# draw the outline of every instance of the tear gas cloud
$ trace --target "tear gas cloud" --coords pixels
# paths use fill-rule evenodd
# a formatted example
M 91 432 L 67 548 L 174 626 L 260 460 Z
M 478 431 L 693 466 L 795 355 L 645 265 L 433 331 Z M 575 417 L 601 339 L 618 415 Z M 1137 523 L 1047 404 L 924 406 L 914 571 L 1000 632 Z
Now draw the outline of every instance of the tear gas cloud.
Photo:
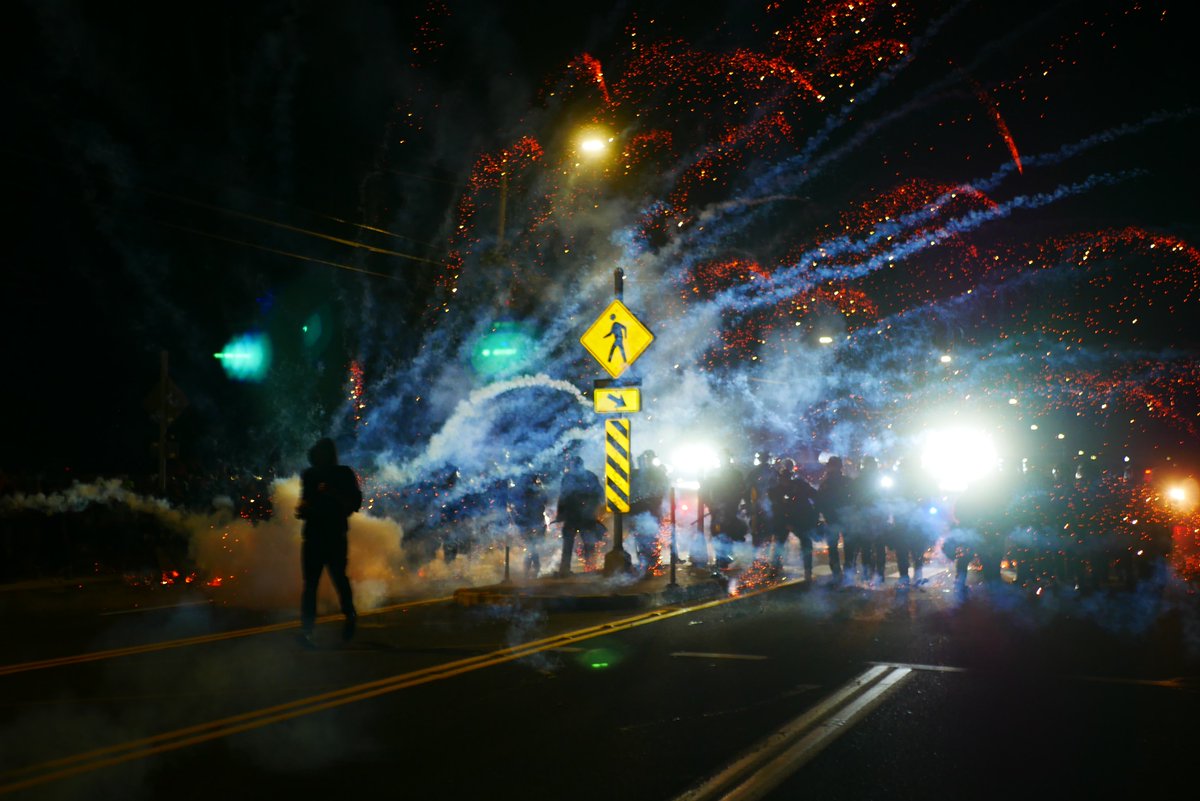
M 270 498 L 274 510 L 269 519 L 252 521 L 238 516 L 231 498 L 215 497 L 213 508 L 205 512 L 177 509 L 163 499 L 145 496 L 127 489 L 116 478 L 77 485 L 56 493 L 12 494 L 0 499 L 0 513 L 30 511 L 53 515 L 83 512 L 92 507 L 119 507 L 152 516 L 164 530 L 187 538 L 190 558 L 201 579 L 219 587 L 221 603 L 256 609 L 293 609 L 301 589 L 300 560 L 301 522 L 294 516 L 301 488 L 298 476 L 273 481 Z M 440 586 L 493 582 L 503 574 L 503 551 L 482 548 L 470 558 L 448 563 L 439 552 L 431 555 L 407 553 L 404 529 L 394 520 L 360 512 L 350 516 L 348 573 L 358 606 L 367 611 L 399 598 L 423 595 Z M 328 582 L 322 582 L 319 600 L 323 609 L 336 610 L 337 600 Z M 96 543 L 95 550 L 103 552 L 103 543 Z
M 833 43 L 818 57 L 740 49 L 653 42 L 633 55 L 590 53 L 582 62 L 604 68 L 553 76 L 544 106 L 529 111 L 515 143 L 478 156 L 447 232 L 453 257 L 441 293 L 428 304 L 435 327 L 390 329 L 377 316 L 365 321 L 352 341 L 420 336 L 413 358 L 368 365 L 367 409 L 361 425 L 342 422 L 337 434 L 380 496 L 400 506 L 441 473 L 454 476 L 437 494 L 438 503 L 466 504 L 495 519 L 494 488 L 536 473 L 555 473 L 567 450 L 581 450 L 591 469 L 601 472 L 600 430 L 583 399 L 597 370 L 577 339 L 611 295 L 613 267 L 625 272 L 625 301 L 657 336 L 630 374 L 642 379 L 646 411 L 634 420 L 635 451 L 648 446 L 662 453 L 701 434 L 745 457 L 764 444 L 811 467 L 819 451 L 897 458 L 911 447 L 931 416 L 992 414 L 1007 431 L 1026 429 L 1035 420 L 1086 411 L 1086 424 L 1110 425 L 1153 396 L 1149 420 L 1192 432 L 1184 388 L 1195 385 L 1197 363 L 1189 334 L 1172 325 L 1133 328 L 1153 307 L 1194 305 L 1200 259 L 1190 244 L 1133 227 L 1025 235 L 1031 215 L 1152 179 L 1138 163 L 1117 159 L 1104 171 L 1082 161 L 1108 144 L 1144 142 L 1148 132 L 1191 122 L 1193 109 L 1154 109 L 1023 158 L 1023 165 L 946 157 L 941 182 L 880 173 L 874 194 L 855 196 L 833 188 L 832 174 L 886 146 L 887 136 L 922 115 L 988 112 L 954 75 L 901 87 L 926 50 L 937 47 L 963 8 L 928 19 L 873 6 L 863 11 L 875 58 L 841 81 L 822 80 L 822 67 L 840 58 Z M 506 373 L 485 377 L 470 370 L 471 349 L 495 319 L 526 324 L 532 349 Z M 560 148 L 562 119 L 580 111 L 617 134 L 618 156 L 607 166 L 580 165 Z M 837 225 L 789 225 L 786 212 L 798 199 L 830 196 Z M 681 76 L 710 70 L 729 79 L 725 92 L 699 92 Z M 1142 415 L 1108 443 L 1116 449 L 1149 433 Z M 762 66 L 769 55 L 800 71 L 800 84 Z M 993 42 L 977 52 L 968 69 L 984 66 L 1003 50 Z M 699 109 L 682 128 L 674 99 Z M 1102 394 L 1108 404 L 1102 415 L 1080 388 Z M 1020 23 L 1001 39 L 1028 38 L 1034 28 Z M 1061 460 L 1050 444 L 1038 444 L 1037 459 Z M 831 347 L 815 345 L 814 334 L 834 332 Z M 502 180 L 507 215 L 497 231 Z M 1020 191 L 999 195 L 1020 176 Z M 795 30 L 819 23 L 800 16 Z
M 931 418 L 984 417 L 1046 464 L 1075 459 L 1058 441 L 1029 440 L 1030 426 L 1050 420 L 1111 460 L 1165 435 L 1175 445 L 1194 435 L 1200 368 L 1188 324 L 1200 295 L 1200 252 L 1177 235 L 1133 216 L 1127 197 L 1156 199 L 1174 179 L 1141 158 L 1155 136 L 1187 141 L 1196 110 L 1087 96 L 1099 107 L 1085 131 L 1027 110 L 1024 97 L 1071 93 L 1039 59 L 1062 59 L 1057 37 L 1098 30 L 1123 42 L 1132 20 L 1088 9 L 1012 21 L 1009 30 L 972 31 L 966 2 L 933 14 L 901 4 L 867 3 L 856 9 L 852 37 L 811 4 L 758 20 L 737 35 L 712 27 L 682 35 L 639 18 L 547 76 L 535 102 L 529 87 L 503 86 L 515 115 L 493 123 L 488 144 L 429 103 L 434 95 L 456 110 L 469 107 L 460 92 L 428 91 L 421 59 L 395 67 L 406 113 L 390 123 L 378 160 L 403 136 L 427 139 L 431 163 L 457 165 L 462 188 L 438 214 L 445 258 L 428 268 L 422 314 L 390 314 L 379 279 L 352 275 L 325 299 L 339 307 L 347 360 L 360 367 L 355 392 L 337 408 L 313 410 L 282 385 L 270 401 L 270 425 L 290 455 L 327 433 L 364 480 L 370 513 L 353 519 L 351 566 L 363 562 L 359 580 L 391 589 L 414 575 L 404 544 L 435 529 L 467 525 L 482 544 L 507 535 L 504 490 L 538 472 L 554 479 L 569 451 L 602 473 L 602 433 L 588 402 L 592 381 L 603 374 L 577 340 L 612 296 L 614 267 L 625 271 L 625 301 L 657 339 L 627 374 L 642 381 L 645 410 L 633 420 L 633 448 L 665 453 L 698 437 L 730 448 L 743 462 L 760 447 L 795 458 L 811 476 L 820 452 L 896 460 L 912 448 Z M 190 527 L 196 554 L 218 569 L 228 537 L 236 535 L 256 573 L 273 558 L 295 562 L 294 483 L 283 482 L 271 521 Z M 485 375 L 471 368 L 475 347 L 501 323 L 522 326 L 522 351 Z M 564 146 L 580 119 L 615 133 L 606 159 L 585 164 Z M 1019 144 L 1025 131 L 1036 144 L 1020 157 L 998 137 L 993 112 Z M 380 230 L 418 231 L 412 209 L 378 221 Z M 294 103 L 296 61 L 290 61 L 273 103 Z M 278 158 L 285 159 L 296 138 L 280 128 Z M 262 587 L 255 594 L 281 599 L 296 587 Z M 980 72 L 999 77 L 975 91 Z M 276 38 L 285 51 L 295 43 L 281 30 Z M 1014 41 L 1030 61 L 1013 63 Z M 274 374 L 292 369 L 281 352 Z

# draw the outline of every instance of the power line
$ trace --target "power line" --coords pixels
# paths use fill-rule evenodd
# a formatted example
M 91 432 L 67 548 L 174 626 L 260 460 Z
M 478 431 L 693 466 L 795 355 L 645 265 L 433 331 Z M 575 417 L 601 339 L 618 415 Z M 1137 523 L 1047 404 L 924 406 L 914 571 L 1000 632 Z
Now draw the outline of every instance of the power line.
M 326 260 L 251 242 L 221 235 L 177 224 L 151 218 L 144 218 L 156 224 L 182 231 L 228 243 L 252 248 L 263 251 L 359 273 L 392 280 L 401 280 L 399 277 Z
M 445 262 L 374 246 L 300 227 L 186 197 L 149 188 L 120 182 L 113 176 L 99 174 L 93 176 L 113 185 L 220 213 L 235 216 L 352 247 L 361 248 L 378 255 L 385 255 L 444 267 Z M 346 225 L 432 247 L 431 243 L 376 227 L 336 217 L 309 209 L 300 209 L 308 213 Z M 68 172 L 75 172 L 71 166 L 54 160 L 0 146 L 0 151 L 23 158 L 37 161 Z M 270 202 L 288 206 L 292 204 L 270 198 L 264 198 Z M 232 243 L 241 240 L 226 239 Z M 247 190 L 234 189 L 240 193 Z M 194 229 L 185 229 L 202 234 Z M 322 262 L 318 259 L 308 259 L 313 261 Z
M 147 188 L 142 190 L 148 194 L 166 198 L 212 211 L 242 218 L 290 231 L 365 250 L 374 254 L 392 256 L 435 265 L 442 266 L 444 262 L 373 246 L 358 242 L 254 215 Z

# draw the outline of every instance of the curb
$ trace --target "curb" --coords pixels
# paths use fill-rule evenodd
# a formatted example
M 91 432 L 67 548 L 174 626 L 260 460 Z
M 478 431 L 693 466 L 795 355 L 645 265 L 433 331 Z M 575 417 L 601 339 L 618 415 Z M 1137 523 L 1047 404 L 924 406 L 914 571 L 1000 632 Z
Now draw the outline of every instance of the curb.
M 542 587 L 495 585 L 461 588 L 453 592 L 453 602 L 462 607 L 489 606 L 501 606 L 543 609 L 549 611 L 576 611 L 635 610 L 718 598 L 728 594 L 727 583 L 714 581 L 703 581 L 687 585 L 668 586 L 651 590 L 601 593 L 590 592 L 572 593 L 568 591 L 548 592 Z

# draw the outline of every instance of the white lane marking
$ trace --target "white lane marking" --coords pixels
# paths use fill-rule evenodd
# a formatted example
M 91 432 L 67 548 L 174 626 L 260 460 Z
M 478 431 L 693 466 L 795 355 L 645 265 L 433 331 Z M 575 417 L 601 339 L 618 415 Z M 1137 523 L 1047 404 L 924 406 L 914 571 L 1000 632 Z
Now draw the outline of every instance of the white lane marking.
M 836 738 L 869 713 L 914 672 L 910 668 L 881 665 L 876 665 L 837 690 L 817 705 L 758 743 L 737 760 L 703 783 L 679 796 L 677 801 L 709 801 L 713 799 L 749 801 L 764 796 Z
M 960 673 L 967 672 L 967 668 L 943 665 L 919 664 L 910 663 L 888 662 L 871 662 L 870 664 L 891 667 L 898 667 L 907 668 L 918 671 L 929 672 L 937 672 Z

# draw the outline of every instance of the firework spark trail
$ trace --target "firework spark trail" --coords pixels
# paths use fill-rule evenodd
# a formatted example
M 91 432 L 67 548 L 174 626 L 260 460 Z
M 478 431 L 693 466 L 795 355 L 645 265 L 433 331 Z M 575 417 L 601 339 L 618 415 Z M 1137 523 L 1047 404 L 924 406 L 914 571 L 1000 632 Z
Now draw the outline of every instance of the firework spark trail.
M 747 212 L 767 205 L 776 200 L 794 200 L 796 195 L 753 196 L 768 183 L 767 178 L 760 178 L 746 197 L 711 206 L 699 215 L 700 225 L 697 232 L 679 240 L 674 252 L 692 251 L 701 254 L 709 253 L 719 239 L 729 237 L 729 228 L 715 225 L 729 215 L 741 213 L 737 226 L 744 226 L 752 221 Z M 1123 137 L 1139 134 L 1154 125 L 1196 117 L 1197 109 L 1158 112 L 1139 122 L 1123 124 L 1089 136 L 1051 152 L 1024 157 L 1023 164 L 1032 168 L 1056 165 L 1099 146 L 1111 143 Z M 889 124 L 919 108 L 923 104 L 916 101 L 866 125 L 849 140 L 804 168 L 803 173 L 793 176 L 792 193 L 819 175 L 829 166 L 850 154 L 867 139 Z M 864 252 L 888 236 L 922 221 L 920 215 L 909 215 L 877 227 L 875 235 L 853 245 L 852 251 Z M 1018 168 L 1014 162 L 1007 162 L 985 179 L 966 182 L 963 186 L 982 193 L 994 192 Z M 839 246 L 835 243 L 824 243 L 804 256 L 809 260 L 821 258 Z M 952 193 L 946 193 L 931 204 L 939 207 L 952 199 Z M 770 175 L 771 185 L 778 185 L 783 179 L 781 175 Z
M 657 342 L 640 366 L 663 380 L 657 400 L 671 415 L 646 415 L 648 436 L 664 438 L 719 418 L 720 426 L 760 427 L 789 442 L 825 430 L 840 445 L 865 436 L 894 410 L 895 394 L 909 392 L 915 404 L 945 398 L 983 380 L 1074 369 L 1052 344 L 1054 330 L 1036 330 L 1029 336 L 1054 351 L 1054 360 L 1008 350 L 1004 343 L 960 342 L 959 353 L 978 362 L 960 376 L 920 386 L 910 373 L 913 359 L 925 359 L 955 314 L 973 325 L 982 310 L 993 323 L 996 294 L 1054 279 L 1046 272 L 998 269 L 1000 289 L 990 282 L 992 263 L 980 264 L 980 281 L 971 294 L 872 320 L 872 327 L 904 329 L 875 337 L 880 346 L 872 353 L 866 329 L 852 330 L 837 352 L 862 360 L 860 365 L 835 364 L 827 350 L 759 366 L 731 359 L 714 369 L 704 347 L 740 327 L 744 316 L 812 289 L 864 279 L 888 265 L 921 260 L 912 257 L 1022 209 L 1035 209 L 1141 173 L 1093 176 L 1044 193 L 1023 195 L 983 210 L 962 210 L 952 190 L 914 206 L 903 196 L 887 222 L 871 222 L 872 234 L 850 234 L 805 247 L 801 256 L 776 269 L 747 269 L 746 285 L 723 286 L 719 293 L 653 301 Z M 677 233 L 672 225 L 682 208 L 673 195 L 687 171 L 727 143 L 740 149 L 751 137 L 750 133 L 732 141 L 720 138 L 742 130 L 761 110 L 746 102 L 735 115 L 722 105 L 718 130 L 700 132 L 705 139 L 672 153 L 681 136 L 653 152 L 655 172 L 645 191 L 661 198 L 608 204 L 605 221 L 619 220 L 608 240 L 629 275 L 648 282 L 678 282 L 706 260 L 728 258 L 721 250 L 779 202 L 800 199 L 795 190 L 853 153 L 896 121 L 945 98 L 945 89 L 962 79 L 952 75 L 924 86 L 899 108 L 862 121 L 859 111 L 880 96 L 910 64 L 917 50 L 968 4 L 960 3 L 929 26 L 896 62 L 866 82 L 866 88 L 833 112 L 789 159 L 760 162 L 741 172 L 742 163 L 722 163 L 713 170 L 750 188 L 741 198 L 706 201 Z M 464 279 L 439 331 L 429 338 L 410 367 L 388 374 L 384 400 L 373 400 L 371 430 L 430 432 L 395 440 L 413 443 L 396 459 L 389 451 L 380 476 L 402 483 L 419 480 L 454 447 L 466 447 L 533 387 L 499 391 L 487 409 L 464 409 L 453 402 L 480 382 L 465 366 L 472 341 L 487 325 L 479 310 L 505 293 L 502 277 L 479 275 L 484 239 L 469 231 L 460 236 Z M 581 361 L 574 337 L 609 277 L 597 260 L 563 266 L 550 260 L 561 235 L 572 253 L 584 251 L 587 241 L 571 216 L 577 191 L 561 185 L 550 158 L 533 166 L 525 189 L 531 219 L 520 246 L 528 256 L 542 308 L 557 303 L 555 314 L 540 310 L 525 317 L 537 327 L 535 359 L 547 376 L 577 375 Z M 560 450 L 589 436 L 570 422 L 555 425 L 534 446 L 519 444 L 520 459 L 502 464 L 469 459 L 453 492 L 464 495 L 479 489 L 487 480 L 519 475 L 518 463 L 552 464 Z M 1021 158 L 1022 166 L 1046 166 L 1192 112 L 1167 112 L 1103 131 L 1049 153 Z M 628 78 L 617 78 L 605 104 L 646 112 L 646 125 L 657 132 L 661 127 Z M 957 192 L 992 191 L 1017 169 L 1012 161 L 978 182 L 958 186 Z M 393 396 L 422 387 L 430 400 L 416 423 L 409 425 L 411 405 Z M 646 220 L 666 220 L 666 243 L 653 245 Z M 589 70 L 597 92 L 604 93 L 599 61 L 575 63 L 575 69 Z M 1106 369 L 1135 358 L 1128 352 L 1108 358 L 1093 352 L 1075 358 L 1097 358 Z M 974 65 L 1004 48 L 994 39 L 975 52 Z M 493 454 L 506 449 L 515 430 L 487 443 Z M 738 340 L 749 360 L 760 342 Z M 471 212 L 485 208 L 488 196 L 472 197 Z M 687 63 L 708 56 L 688 50 L 680 57 Z M 1007 319 L 1012 330 L 1021 330 L 1022 319 Z M 1006 37 L 1025 34 L 1029 23 Z M 857 413 L 877 415 L 863 423 Z M 766 98 L 773 110 L 779 98 Z
M 827 168 L 851 155 L 868 140 L 898 121 L 939 101 L 942 92 L 960 80 L 953 72 L 945 78 L 927 85 L 907 103 L 877 119 L 865 123 L 845 142 L 818 157 L 817 150 L 824 145 L 833 131 L 846 123 L 853 108 L 848 104 L 842 110 L 842 115 L 826 120 L 825 129 L 812 138 L 803 152 L 782 161 L 756 178 L 742 200 L 722 203 L 707 215 L 708 231 L 714 231 L 713 224 L 723 215 L 744 211 L 743 204 L 748 207 L 755 206 L 764 194 L 793 193 L 801 186 L 822 174 Z M 938 27 L 968 4 L 963 3 L 950 11 L 919 39 L 914 41 L 906 57 L 878 77 L 871 87 L 854 98 L 865 102 L 883 89 L 917 52 L 917 48 L 936 33 Z M 1002 51 L 1012 40 L 1021 36 L 1039 20 L 1048 15 L 1046 10 L 1005 36 L 981 49 L 966 69 L 973 70 L 993 54 Z M 1080 151 L 1068 152 L 1069 146 L 1044 158 L 1061 160 L 1094 145 L 1112 141 L 1104 136 L 1115 137 L 1140 130 L 1140 125 L 1131 126 L 1122 126 L 1084 140 Z M 1174 118 L 1174 113 L 1160 113 L 1152 116 L 1139 125 L 1152 124 Z M 994 176 L 995 180 L 1023 163 L 1016 160 Z M 1023 164 L 1031 164 L 1033 160 L 1025 158 Z M 1052 160 L 1037 163 L 1042 164 L 1056 163 Z M 980 191 L 989 191 L 981 184 Z
M 989 112 L 1005 144 L 1009 151 L 1018 174 L 1024 173 L 1019 152 L 1015 142 L 995 100 L 980 86 L 972 81 L 976 96 Z
M 1024 165 L 1030 167 L 1054 166 L 1099 146 L 1112 143 L 1124 137 L 1138 134 L 1156 125 L 1193 118 L 1200 112 L 1195 109 L 1188 108 L 1183 110 L 1157 112 L 1138 122 L 1122 124 L 1088 136 L 1076 142 L 1065 145 L 1052 152 L 1026 156 L 1023 160 Z M 991 192 L 1017 169 L 1013 163 L 1005 163 L 990 176 L 982 180 L 970 182 L 971 187 L 981 192 Z
M 1193 385 L 1200 363 L 1194 353 L 1172 348 L 1088 348 L 1061 341 L 1061 337 L 1032 330 L 1016 315 L 991 319 L 992 335 L 979 344 L 963 343 L 955 347 L 956 379 L 948 384 L 928 381 L 935 356 L 942 349 L 933 343 L 937 333 L 953 323 L 977 319 L 980 295 L 988 297 L 994 306 L 1005 306 L 1005 294 L 1021 297 L 1031 291 L 1045 292 L 1047 280 L 1059 283 L 1085 281 L 1088 275 L 1069 262 L 1054 267 L 1031 270 L 1006 279 L 980 283 L 967 292 L 913 309 L 906 309 L 852 334 L 838 347 L 844 363 L 863 365 L 858 369 L 843 369 L 824 377 L 830 397 L 859 397 L 862 407 L 857 412 L 880 415 L 896 420 L 905 416 L 899 404 L 924 409 L 936 401 L 955 398 L 972 387 L 984 398 L 1037 397 L 1045 409 L 1072 408 L 1079 403 L 1085 381 L 1092 385 L 1086 396 L 1092 406 L 1145 396 L 1144 402 L 1152 416 L 1169 420 L 1174 426 L 1195 436 L 1196 424 L 1173 402 L 1160 402 L 1155 393 L 1144 390 L 1157 382 L 1181 392 Z M 840 407 L 832 404 L 811 414 L 835 428 Z M 1025 331 L 1021 346 L 1002 335 L 1004 331 Z M 1114 371 L 1124 371 L 1106 383 L 1098 383 L 1097 375 L 1114 375 Z M 881 336 L 889 331 L 903 331 L 903 344 L 894 336 Z
M 939 207 L 915 212 L 896 226 L 883 226 L 868 240 L 857 242 L 850 237 L 841 237 L 805 254 L 798 264 L 777 272 L 767 281 L 733 287 L 725 291 L 715 300 L 722 308 L 744 312 L 754 308 L 775 303 L 828 281 L 854 280 L 939 243 L 949 236 L 967 233 L 989 222 L 1007 217 L 1015 210 L 1035 209 L 1101 186 L 1108 186 L 1143 175 L 1142 171 L 1132 170 L 1121 173 L 1094 175 L 1083 181 L 1061 185 L 1051 192 L 1019 196 L 990 208 L 970 211 L 941 225 L 937 229 L 919 234 L 861 262 L 821 266 L 819 260 L 851 252 L 859 252 L 902 229 L 932 220 Z
M 910 42 L 903 57 L 876 76 L 868 87 L 854 96 L 835 113 L 828 116 L 820 129 L 810 137 L 801 152 L 776 164 L 756 179 L 750 194 L 752 200 L 754 194 L 778 194 L 792 191 L 813 178 L 835 161 L 846 156 L 888 124 L 901 118 L 926 104 L 925 98 L 938 92 L 949 80 L 927 86 L 919 95 L 899 110 L 888 114 L 884 119 L 857 132 L 851 140 L 819 161 L 815 161 L 818 152 L 829 140 L 835 132 L 847 124 L 854 114 L 892 83 L 900 72 L 909 66 L 925 44 L 936 36 L 942 28 L 970 4 L 970 0 L 963 0 L 930 24 L 924 33 Z M 741 210 L 738 205 L 727 206 L 728 211 Z

